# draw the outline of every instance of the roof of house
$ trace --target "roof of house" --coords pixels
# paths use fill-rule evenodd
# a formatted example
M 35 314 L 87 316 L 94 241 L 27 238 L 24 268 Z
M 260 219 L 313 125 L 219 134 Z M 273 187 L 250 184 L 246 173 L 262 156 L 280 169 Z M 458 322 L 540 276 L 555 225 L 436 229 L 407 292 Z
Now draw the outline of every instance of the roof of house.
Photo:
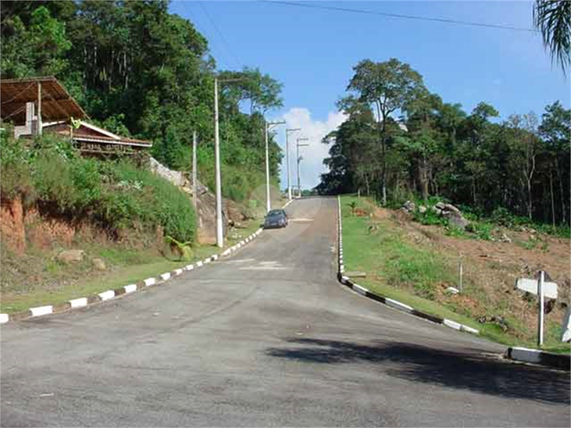
M 94 131 L 99 135 L 86 134 L 81 133 L 80 129 L 73 131 L 73 139 L 77 141 L 90 143 L 89 142 L 97 143 L 121 145 L 144 147 L 151 147 L 153 142 L 133 138 L 120 136 L 90 123 L 80 120 L 80 128 L 85 127 Z M 47 130 L 52 127 L 66 123 L 69 121 L 57 121 L 59 122 L 46 123 L 42 124 L 42 129 Z
M 34 77 L 36 78 L 16 79 L 4 79 L 0 81 L 1 116 L 2 120 L 8 120 L 17 125 L 25 124 L 26 118 L 26 102 L 36 102 L 38 99 L 38 87 L 41 83 L 42 119 L 46 121 L 55 121 L 66 120 L 72 117 L 78 119 L 88 117 L 81 107 L 58 81 L 55 77 Z

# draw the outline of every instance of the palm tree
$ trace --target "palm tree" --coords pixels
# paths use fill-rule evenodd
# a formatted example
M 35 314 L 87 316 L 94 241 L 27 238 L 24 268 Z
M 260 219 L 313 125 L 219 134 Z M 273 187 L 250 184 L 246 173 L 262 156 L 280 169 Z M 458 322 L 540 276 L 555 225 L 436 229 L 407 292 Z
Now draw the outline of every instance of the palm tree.
M 571 32 L 571 0 L 536 0 L 534 8 L 534 25 L 541 31 L 545 47 L 549 48 L 552 58 L 556 60 L 560 65 L 565 75 L 570 64 Z

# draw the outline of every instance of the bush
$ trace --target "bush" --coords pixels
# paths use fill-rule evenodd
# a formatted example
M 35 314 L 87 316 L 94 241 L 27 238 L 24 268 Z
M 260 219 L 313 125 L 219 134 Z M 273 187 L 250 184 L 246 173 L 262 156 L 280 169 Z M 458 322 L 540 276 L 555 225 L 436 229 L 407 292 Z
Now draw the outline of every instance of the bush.
M 68 142 L 49 136 L 39 139 L 27 148 L 21 140 L 15 141 L 2 134 L 1 157 L 1 187 L 3 198 L 22 196 L 29 202 L 38 202 L 61 214 L 76 218 L 86 218 L 105 228 L 116 231 L 127 228 L 134 228 L 137 223 L 149 231 L 153 231 L 160 225 L 166 234 L 180 241 L 195 241 L 195 213 L 189 198 L 175 186 L 148 170 L 142 169 L 127 161 L 113 162 L 82 158 Z

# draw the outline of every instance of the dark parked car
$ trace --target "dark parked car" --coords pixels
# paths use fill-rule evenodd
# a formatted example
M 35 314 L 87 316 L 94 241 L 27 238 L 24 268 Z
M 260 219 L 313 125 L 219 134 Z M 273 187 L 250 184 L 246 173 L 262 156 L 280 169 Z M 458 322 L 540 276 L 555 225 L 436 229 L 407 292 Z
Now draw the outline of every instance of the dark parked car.
M 264 224 L 264 228 L 280 228 L 288 226 L 288 218 L 285 210 L 281 209 L 276 209 L 268 212 L 265 218 Z

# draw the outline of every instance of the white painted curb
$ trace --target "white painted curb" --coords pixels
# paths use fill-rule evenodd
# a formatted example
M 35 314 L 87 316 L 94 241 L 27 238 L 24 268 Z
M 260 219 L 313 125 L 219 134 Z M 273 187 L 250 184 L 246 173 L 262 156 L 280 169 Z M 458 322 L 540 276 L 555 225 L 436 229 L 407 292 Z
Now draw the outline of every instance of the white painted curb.
M 389 298 L 385 298 L 385 302 L 387 305 L 399 310 L 411 313 L 414 309 L 410 306 L 397 301 Z
M 71 308 L 76 308 L 83 307 L 87 306 L 88 302 L 88 299 L 86 298 L 77 298 L 79 299 L 74 299 L 69 301 Z
M 183 273 L 183 269 L 176 269 L 174 272 L 177 276 L 182 274 Z
M 134 292 L 137 290 L 137 285 L 135 284 L 130 284 L 123 287 L 125 291 L 126 294 Z
M 145 285 L 146 286 L 150 286 L 155 284 L 156 283 L 156 279 L 154 277 L 152 278 L 148 278 L 143 281 Z
M 115 297 L 115 294 L 113 290 L 109 290 L 98 294 L 102 301 L 105 301 L 111 299 Z
M 537 363 L 541 362 L 541 357 L 542 351 L 536 350 L 520 347 L 513 347 L 511 353 L 511 358 L 517 360 L 524 361 L 532 363 Z
M 185 266 L 185 270 L 190 271 L 194 269 L 194 265 L 192 264 L 187 265 Z
M 9 320 L 9 315 L 7 314 L 2 313 L 1 315 L 0 313 L 0 324 L 7 323 Z
M 445 319 L 443 319 L 443 325 L 459 331 L 461 330 L 462 325 L 458 323 L 451 320 Z
M 171 276 L 170 272 L 167 272 L 162 274 L 161 273 L 160 278 L 164 281 L 165 281 L 171 278 Z
M 47 306 L 38 307 L 34 308 L 30 308 L 31 316 L 34 317 L 45 315 L 53 313 L 53 308 L 52 304 Z
M 196 266 L 197 268 L 203 266 L 203 262 L 202 261 L 198 261 L 196 264 Z

